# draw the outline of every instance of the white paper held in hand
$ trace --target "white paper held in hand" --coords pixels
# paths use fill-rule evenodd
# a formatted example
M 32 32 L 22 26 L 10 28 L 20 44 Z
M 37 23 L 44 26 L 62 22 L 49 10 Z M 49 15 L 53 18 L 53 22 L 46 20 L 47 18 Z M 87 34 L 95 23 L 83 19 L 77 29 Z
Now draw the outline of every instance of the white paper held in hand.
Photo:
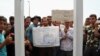
M 51 26 L 49 27 L 41 27 L 33 28 L 33 45 L 37 47 L 50 47 L 59 46 L 60 44 L 59 31 L 59 27 L 57 26 Z

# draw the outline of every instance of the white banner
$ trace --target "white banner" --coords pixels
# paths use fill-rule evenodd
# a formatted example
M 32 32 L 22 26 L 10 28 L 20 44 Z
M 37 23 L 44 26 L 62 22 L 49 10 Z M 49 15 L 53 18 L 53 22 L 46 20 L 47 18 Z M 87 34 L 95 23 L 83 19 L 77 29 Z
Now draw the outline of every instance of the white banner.
M 73 10 L 52 10 L 52 19 L 55 20 L 62 21 L 63 22 L 65 20 L 73 20 Z
M 59 27 L 55 26 L 51 26 L 49 27 L 38 27 L 33 29 L 33 45 L 37 47 L 50 47 L 59 46 L 60 45 L 59 32 Z

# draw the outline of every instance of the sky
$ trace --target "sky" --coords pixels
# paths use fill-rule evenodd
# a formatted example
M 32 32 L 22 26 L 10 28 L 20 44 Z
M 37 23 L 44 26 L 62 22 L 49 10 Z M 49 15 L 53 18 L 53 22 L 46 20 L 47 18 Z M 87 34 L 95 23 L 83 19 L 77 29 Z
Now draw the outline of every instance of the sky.
M 75 0 L 30 0 L 30 13 L 31 16 L 38 15 L 42 17 L 44 16 L 51 15 L 51 10 L 56 10 L 54 9 L 63 10 L 70 10 L 74 9 L 74 2 L 73 1 Z M 97 14 L 98 18 L 100 16 L 100 12 L 99 9 L 100 11 L 99 5 L 100 7 L 100 2 L 99 4 L 100 0 L 84 0 L 83 3 L 83 20 L 84 18 L 83 22 L 85 19 L 86 18 L 91 14 Z M 14 14 L 14 0 L 0 0 L 0 15 L 2 15 L 6 17 L 7 18 L 9 18 L 9 16 L 13 16 Z M 24 15 L 27 16 L 29 15 L 29 3 L 28 2 L 29 0 L 24 0 Z

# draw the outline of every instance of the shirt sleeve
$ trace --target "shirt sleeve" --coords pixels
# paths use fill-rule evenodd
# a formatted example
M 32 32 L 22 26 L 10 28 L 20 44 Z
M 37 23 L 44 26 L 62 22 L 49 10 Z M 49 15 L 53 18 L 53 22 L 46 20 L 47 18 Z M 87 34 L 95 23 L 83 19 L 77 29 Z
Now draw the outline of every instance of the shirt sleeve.
M 26 30 L 26 33 L 25 33 L 28 38 L 30 36 L 30 32 L 32 29 L 30 25 Z
M 0 45 L 4 40 L 4 39 L 2 35 L 0 35 Z
M 60 34 L 60 39 L 65 38 L 65 34 L 63 30 L 61 30 L 59 34 Z
M 2 42 L 1 36 L 0 35 L 0 45 Z

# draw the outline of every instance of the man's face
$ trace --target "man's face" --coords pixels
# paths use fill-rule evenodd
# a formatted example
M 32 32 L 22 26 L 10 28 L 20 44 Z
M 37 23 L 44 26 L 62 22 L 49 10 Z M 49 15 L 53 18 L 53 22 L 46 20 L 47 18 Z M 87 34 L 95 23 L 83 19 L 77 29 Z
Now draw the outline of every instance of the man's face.
M 71 21 L 69 22 L 70 26 L 73 26 L 73 21 Z
M 50 18 L 46 19 L 49 21 L 47 22 L 51 24 L 52 23 L 52 19 Z
M 7 27 L 7 23 L 8 22 L 4 21 L 4 28 L 6 31 Z
M 92 25 L 93 24 L 96 22 L 96 18 L 94 17 L 90 17 L 90 21 Z
M 13 25 L 14 25 L 14 20 L 10 20 L 10 24 Z
M 89 25 L 91 22 L 91 20 L 90 19 L 86 19 L 85 24 L 85 25 Z
M 4 30 L 4 21 L 0 21 L 0 31 Z
M 27 28 L 30 24 L 30 19 L 28 17 L 25 21 L 25 26 L 27 26 Z
M 60 21 L 56 21 L 56 26 L 60 26 L 61 22 Z
M 45 27 L 46 26 L 48 25 L 48 20 L 46 19 L 42 19 L 42 23 Z
M 34 19 L 33 22 L 33 23 L 37 25 L 39 21 L 38 19 Z
M 69 23 L 71 22 L 66 21 L 65 23 L 65 27 L 69 27 Z
M 7 24 L 7 29 L 10 30 L 11 29 L 11 25 L 9 24 Z

